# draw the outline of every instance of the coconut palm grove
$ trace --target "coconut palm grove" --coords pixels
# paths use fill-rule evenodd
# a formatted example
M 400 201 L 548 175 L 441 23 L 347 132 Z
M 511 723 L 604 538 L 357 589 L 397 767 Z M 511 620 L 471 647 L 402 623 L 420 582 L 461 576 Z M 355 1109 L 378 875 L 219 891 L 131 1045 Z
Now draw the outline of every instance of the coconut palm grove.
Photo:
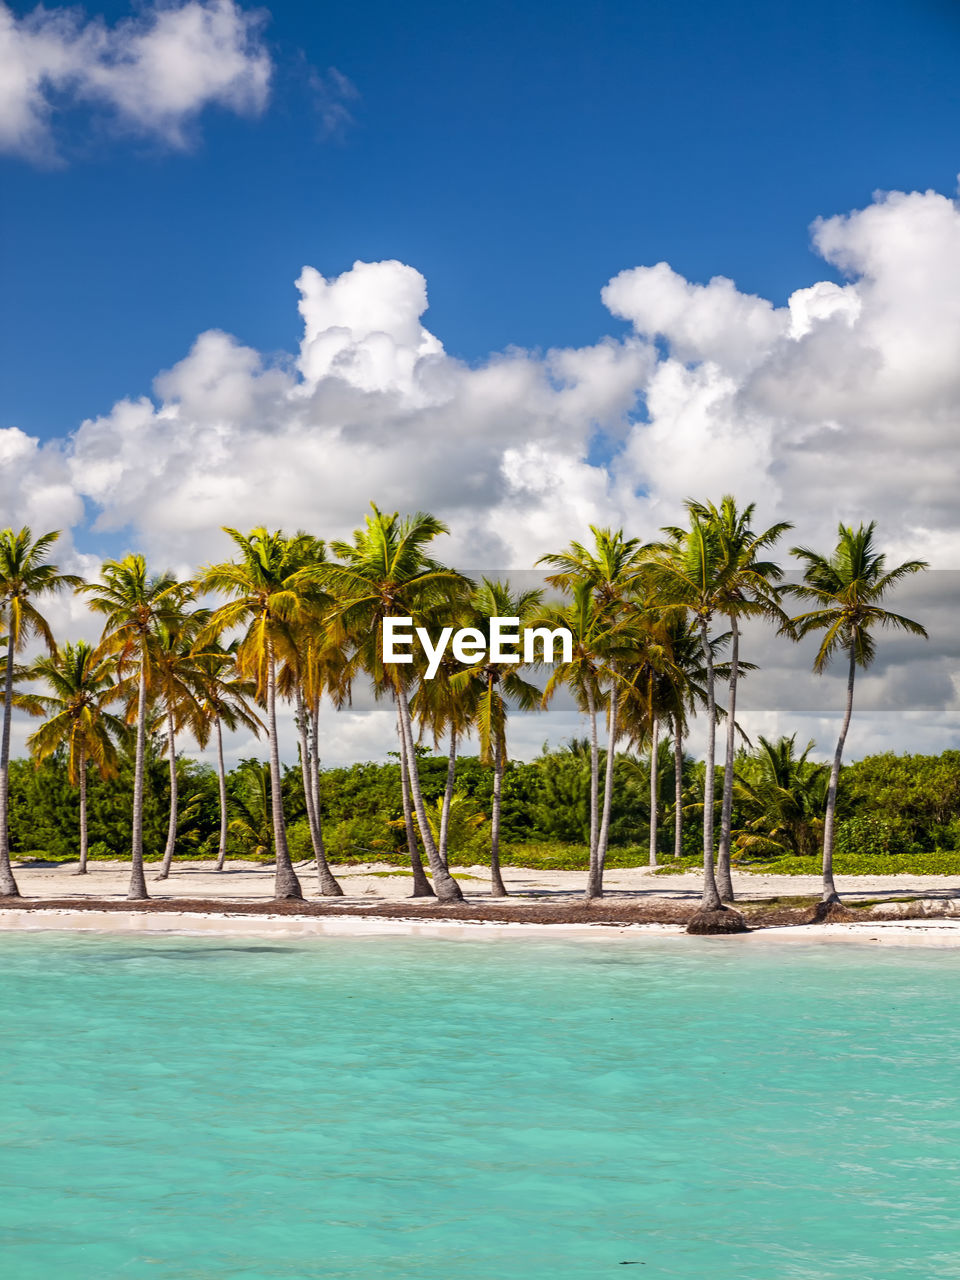
M 350 541 L 326 541 L 307 532 L 226 529 L 236 554 L 184 581 L 152 568 L 137 554 L 104 563 L 97 582 L 60 572 L 54 560 L 57 532 L 0 531 L 0 585 L 6 640 L 0 830 L 0 876 L 6 897 L 18 896 L 11 857 L 75 859 L 84 875 L 90 858 L 131 856 L 130 900 L 149 898 L 146 864 L 159 862 L 157 880 L 176 874 L 177 858 L 211 858 L 221 871 L 228 854 L 274 861 L 276 899 L 301 899 L 305 890 L 296 864 L 314 863 L 318 895 L 343 895 L 330 863 L 377 860 L 409 866 L 414 896 L 463 901 L 452 867 L 489 863 L 491 895 L 506 896 L 502 860 L 584 870 L 584 898 L 601 899 L 606 865 L 702 865 L 702 908 L 691 929 L 735 929 L 733 865 L 822 870 L 824 904 L 836 904 L 835 854 L 859 869 L 949 858 L 952 829 L 918 804 L 916 817 L 884 813 L 879 797 L 905 763 L 894 756 L 842 765 L 858 670 L 871 665 L 884 629 L 925 638 L 924 625 L 886 607 L 898 583 L 926 567 L 918 559 L 891 566 L 878 546 L 876 525 L 839 526 L 835 548 L 789 547 L 790 523 L 755 528 L 756 509 L 725 496 L 717 503 L 688 501 L 688 521 L 649 541 L 595 526 L 566 549 L 544 552 L 545 588 L 517 590 L 507 581 L 473 580 L 433 557 L 433 543 L 446 527 L 429 513 L 389 514 L 374 506 Z M 743 623 L 759 617 L 788 642 L 817 634 L 816 671 L 843 662 L 848 676 L 831 763 L 819 764 L 795 737 L 748 743 L 736 718 L 738 683 L 754 666 L 740 648 Z M 455 624 L 489 637 L 492 619 L 518 618 L 520 628 L 565 627 L 573 643 L 559 661 L 518 666 L 483 653 L 467 664 L 444 657 L 430 679 L 421 660 L 384 662 L 383 621 L 403 617 L 433 634 Z M 395 763 L 324 770 L 322 733 L 336 734 L 336 712 L 362 682 L 396 707 Z M 546 708 L 564 690 L 587 720 L 587 737 L 526 765 L 509 760 L 510 713 Z M 44 616 L 44 601 L 67 590 L 78 593 L 104 624 L 98 643 L 57 641 Z M 266 759 L 248 758 L 226 773 L 223 732 L 242 727 L 265 739 Z M 9 760 L 12 716 L 34 716 L 30 761 Z M 215 770 L 177 753 L 187 737 L 202 747 L 216 743 Z M 691 759 L 684 744 L 697 716 L 706 726 L 705 758 Z M 291 706 L 297 741 L 281 745 L 277 705 Z M 940 815 L 945 799 L 939 777 L 958 772 L 951 758 L 932 763 Z M 797 583 L 784 582 L 790 562 L 803 570 Z M 296 751 L 298 767 L 280 763 Z

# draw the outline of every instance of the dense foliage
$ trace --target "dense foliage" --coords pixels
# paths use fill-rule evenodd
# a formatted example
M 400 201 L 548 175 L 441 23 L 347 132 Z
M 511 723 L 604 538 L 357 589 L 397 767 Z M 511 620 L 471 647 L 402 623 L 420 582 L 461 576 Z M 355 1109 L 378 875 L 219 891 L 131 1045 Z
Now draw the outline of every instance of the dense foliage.
M 936 756 L 880 754 L 844 766 L 837 840 L 837 870 L 842 874 L 957 873 L 960 861 L 960 750 Z M 545 752 L 528 764 L 512 760 L 505 768 L 503 794 L 504 862 L 529 866 L 578 869 L 587 867 L 589 822 L 589 758 L 582 742 L 572 742 L 567 749 Z M 321 813 L 329 854 L 334 862 L 407 861 L 400 800 L 399 761 L 325 769 L 320 778 Z M 767 761 L 761 746 L 754 754 L 740 753 L 735 764 L 734 862 L 742 867 L 781 873 L 815 873 L 819 851 L 815 838 L 807 842 L 805 855 L 784 848 L 777 832 L 784 810 L 802 814 L 823 780 L 823 766 L 804 761 L 792 772 L 793 810 L 781 797 L 779 809 L 767 811 L 757 801 Z M 76 859 L 78 843 L 78 794 L 68 781 L 66 751 L 59 751 L 40 763 L 14 759 L 10 768 L 11 843 L 15 858 Z M 627 753 L 617 755 L 609 866 L 638 865 L 647 861 L 646 835 L 649 821 L 649 760 Z M 230 857 L 272 857 L 270 796 L 262 762 L 247 759 L 227 773 Z M 182 756 L 177 762 L 181 804 L 177 838 L 177 858 L 215 858 L 219 821 L 215 769 Z M 457 779 L 459 818 L 451 823 L 451 858 L 458 866 L 487 862 L 493 771 L 476 756 L 459 760 Z M 90 854 L 93 858 L 128 857 L 132 761 L 122 754 L 118 776 L 106 779 L 92 772 L 89 781 Z M 145 855 L 149 861 L 162 857 L 168 816 L 169 778 L 159 741 L 150 739 L 147 751 L 144 827 Z M 684 866 L 697 866 L 702 814 L 703 765 L 686 757 L 684 771 Z M 301 771 L 290 767 L 284 770 L 283 794 L 294 858 L 311 857 Z M 436 806 L 443 794 L 447 759 L 421 748 L 421 780 L 427 806 Z M 674 784 L 670 752 L 663 751 L 658 791 L 665 816 L 671 817 Z M 666 822 L 659 855 L 669 870 L 673 864 L 670 824 Z M 781 760 L 789 754 L 791 739 L 779 742 Z M 722 770 L 715 791 L 719 805 Z

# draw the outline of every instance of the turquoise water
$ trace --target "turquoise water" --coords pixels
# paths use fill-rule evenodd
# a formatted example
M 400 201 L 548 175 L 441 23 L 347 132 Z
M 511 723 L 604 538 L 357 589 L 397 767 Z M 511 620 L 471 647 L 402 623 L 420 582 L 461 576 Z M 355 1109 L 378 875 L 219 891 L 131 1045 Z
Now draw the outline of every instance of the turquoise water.
M 365 1278 L 475 1280 L 632 1275 L 720 1280 L 960 1278 L 959 954 L 945 952 L 767 944 L 755 939 L 470 943 L 396 938 L 319 940 L 311 943 L 48 934 L 0 936 L 0 1272 L 10 1280 Z

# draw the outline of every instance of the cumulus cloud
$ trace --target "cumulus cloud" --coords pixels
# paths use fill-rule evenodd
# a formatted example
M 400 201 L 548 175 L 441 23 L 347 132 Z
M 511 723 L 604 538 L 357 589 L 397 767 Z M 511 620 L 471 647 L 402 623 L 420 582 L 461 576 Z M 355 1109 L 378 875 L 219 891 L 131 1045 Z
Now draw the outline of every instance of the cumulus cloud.
M 687 496 L 718 498 L 726 490 L 759 503 L 759 520 L 793 519 L 796 541 L 829 548 L 839 520 L 878 519 L 881 543 L 897 558 L 919 555 L 941 568 L 960 567 L 960 513 L 955 496 L 960 444 L 960 207 L 945 195 L 880 193 L 868 208 L 816 223 L 813 246 L 846 278 L 797 289 L 784 307 L 738 291 L 729 279 L 688 282 L 664 264 L 622 272 L 603 291 L 609 309 L 632 324 L 632 332 L 583 347 L 536 353 L 510 347 L 473 366 L 451 357 L 426 325 L 427 283 L 416 269 L 399 262 L 359 263 L 334 279 L 306 266 L 298 281 L 303 332 L 299 351 L 272 360 L 224 332 L 204 332 L 180 362 L 157 377 L 150 396 L 119 402 L 59 445 L 41 447 L 18 432 L 0 434 L 11 461 L 0 472 L 14 506 L 31 507 L 37 524 L 77 522 L 86 503 L 102 530 L 119 530 L 160 564 L 192 565 L 226 550 L 220 524 L 307 527 L 326 537 L 349 535 L 373 499 L 385 509 L 432 509 L 452 527 L 441 553 L 463 567 L 523 568 L 595 523 L 620 526 L 645 539 L 680 516 Z M 911 657 L 913 678 L 878 671 L 863 687 L 879 708 L 939 698 L 936 733 L 955 741 L 955 655 L 941 626 L 922 664 Z M 807 693 L 800 702 L 824 739 L 833 714 L 829 696 L 815 709 Z M 749 714 L 769 717 L 773 687 L 755 679 L 759 699 Z M 897 732 L 920 733 L 907 714 L 898 713 Z M 807 659 L 792 651 L 785 665 L 795 672 Z M 543 735 L 538 721 L 528 734 L 530 747 Z
M 510 350 L 475 369 L 451 357 L 420 321 L 427 304 L 425 280 L 414 268 L 391 262 L 359 263 L 335 280 L 305 268 L 299 282 L 304 334 L 298 358 L 277 366 L 223 333 L 205 333 L 181 362 L 155 380 L 156 400 L 121 401 L 106 415 L 83 423 L 71 442 L 69 464 L 75 488 L 97 504 L 101 529 L 133 528 L 152 554 L 177 560 L 215 554 L 222 523 L 303 525 L 346 536 L 373 499 L 385 507 L 428 507 L 444 514 L 456 535 L 448 554 L 477 563 L 509 564 L 541 553 L 544 540 L 565 540 L 573 492 L 582 490 L 581 515 L 590 519 L 606 506 L 611 478 L 585 458 L 595 429 L 623 432 L 654 357 L 649 344 L 636 338 L 539 356 Z
M 960 212 L 954 200 L 929 192 L 880 195 L 867 209 L 816 223 L 813 244 L 850 279 L 799 289 L 784 307 L 739 292 L 728 279 L 689 283 L 664 264 L 622 272 L 603 291 L 611 310 L 632 322 L 634 333 L 581 348 L 536 353 L 510 348 L 473 367 L 453 358 L 424 324 L 426 282 L 415 268 L 398 262 L 360 263 L 334 279 L 306 266 L 298 281 L 303 337 L 297 354 L 272 362 L 224 332 L 203 333 L 181 362 L 155 379 L 154 397 L 122 402 L 81 426 L 66 448 L 72 490 L 93 501 L 102 529 L 132 528 L 152 553 L 180 560 L 208 552 L 222 522 L 304 523 L 338 534 L 354 525 L 371 496 L 386 506 L 436 508 L 454 528 L 453 553 L 464 562 L 522 566 L 588 522 L 625 523 L 643 537 L 679 514 L 686 496 L 734 491 L 744 500 L 758 498 L 766 518 L 793 518 L 803 541 L 826 542 L 839 519 L 877 518 L 896 554 L 921 554 L 944 568 L 956 565 L 960 534 L 953 479 L 960 456 Z
M 20 19 L 0 0 L 0 149 L 49 163 L 56 155 L 53 120 L 59 106 L 86 103 L 106 110 L 115 123 L 136 133 L 151 136 L 174 148 L 186 146 L 188 126 L 205 107 L 215 104 L 241 114 L 258 114 L 267 102 L 272 62 L 261 40 L 262 12 L 241 10 L 233 0 L 188 0 L 181 4 L 157 4 L 111 27 L 98 18 L 86 20 L 79 9 L 39 7 Z

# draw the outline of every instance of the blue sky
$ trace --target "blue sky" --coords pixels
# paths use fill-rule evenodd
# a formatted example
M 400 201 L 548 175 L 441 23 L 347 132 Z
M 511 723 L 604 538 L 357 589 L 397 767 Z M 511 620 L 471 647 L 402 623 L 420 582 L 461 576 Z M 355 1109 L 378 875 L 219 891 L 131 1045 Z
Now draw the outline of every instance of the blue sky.
M 811 220 L 863 206 L 876 188 L 953 190 L 960 161 L 960 25 L 956 5 L 923 0 L 853 0 L 560 3 L 301 3 L 273 0 L 262 36 L 274 64 L 272 95 L 262 115 L 249 119 L 215 106 L 198 116 L 187 151 L 121 133 L 96 113 L 66 101 L 55 122 L 61 164 L 43 167 L 19 156 L 3 156 L 0 423 L 42 438 L 65 435 L 122 396 L 149 393 L 154 374 L 182 358 L 199 331 L 222 327 L 261 351 L 292 350 L 300 336 L 293 280 L 307 262 L 331 277 L 361 259 L 397 258 L 423 272 L 431 294 L 426 323 L 452 353 L 474 362 L 511 344 L 534 348 L 583 343 L 627 328 L 602 308 L 599 290 L 620 269 L 664 260 L 693 282 L 721 274 L 780 305 L 793 289 L 836 275 L 808 249 Z M 343 103 L 353 119 L 326 137 L 314 79 L 335 67 L 358 94 Z M 87 9 L 113 23 L 131 12 L 127 4 L 98 4 Z

